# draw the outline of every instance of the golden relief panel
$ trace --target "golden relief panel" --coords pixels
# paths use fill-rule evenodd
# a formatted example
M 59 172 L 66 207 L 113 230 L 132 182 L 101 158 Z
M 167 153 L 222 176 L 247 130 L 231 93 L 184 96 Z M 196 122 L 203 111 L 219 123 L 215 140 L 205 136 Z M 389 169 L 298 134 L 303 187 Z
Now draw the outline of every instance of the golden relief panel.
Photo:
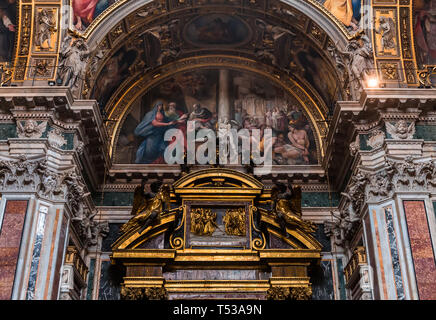
M 380 9 L 374 10 L 374 26 L 375 46 L 375 50 L 376 56 L 381 57 L 399 57 L 400 54 L 399 49 L 397 31 L 397 12 L 396 8 L 391 8 L 387 9 Z
M 35 10 L 34 29 L 33 49 L 33 53 L 56 53 L 57 51 L 59 35 L 59 20 L 60 18 L 59 7 L 37 6 Z

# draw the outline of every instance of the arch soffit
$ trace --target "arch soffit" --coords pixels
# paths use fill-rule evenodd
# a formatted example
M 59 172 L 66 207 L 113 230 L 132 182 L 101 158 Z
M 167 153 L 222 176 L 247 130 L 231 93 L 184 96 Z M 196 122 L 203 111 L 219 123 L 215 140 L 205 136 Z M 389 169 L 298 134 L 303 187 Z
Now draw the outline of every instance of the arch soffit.
M 321 4 L 315 0 L 278 0 L 279 3 L 286 5 L 300 12 L 316 23 L 321 29 L 325 31 L 330 38 L 335 42 L 341 43 L 343 47 L 347 41 L 353 38 L 353 35 L 349 33 L 344 25 Z M 153 2 L 153 0 L 139 0 L 135 1 L 123 0 L 119 0 L 109 7 L 92 22 L 85 31 L 81 36 L 86 39 L 90 48 L 92 48 L 102 41 L 109 31 L 108 26 L 115 26 L 123 19 L 137 10 Z M 70 28 L 72 27 L 71 23 L 72 19 L 70 17 Z

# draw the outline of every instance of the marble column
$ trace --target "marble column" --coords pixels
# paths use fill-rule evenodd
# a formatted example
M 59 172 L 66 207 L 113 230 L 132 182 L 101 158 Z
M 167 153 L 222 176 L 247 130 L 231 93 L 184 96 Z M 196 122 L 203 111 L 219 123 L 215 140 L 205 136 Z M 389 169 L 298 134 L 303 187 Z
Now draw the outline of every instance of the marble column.
M 219 84 L 218 107 L 218 119 L 220 122 L 226 120 L 224 119 L 231 120 L 230 99 L 230 94 L 229 90 L 230 80 L 229 75 L 230 77 L 230 71 L 227 69 L 220 69 L 219 72 Z

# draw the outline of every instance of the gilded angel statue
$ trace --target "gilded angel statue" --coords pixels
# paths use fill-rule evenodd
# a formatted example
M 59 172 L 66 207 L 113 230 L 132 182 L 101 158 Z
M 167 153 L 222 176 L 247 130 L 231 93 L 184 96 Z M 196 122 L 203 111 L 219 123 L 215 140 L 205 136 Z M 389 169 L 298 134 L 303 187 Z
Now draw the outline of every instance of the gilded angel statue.
M 159 220 L 161 215 L 167 212 L 170 208 L 169 204 L 170 198 L 170 187 L 166 184 L 161 184 L 158 188 L 158 183 L 151 186 L 152 191 L 157 191 L 154 196 L 144 193 L 143 185 L 135 190 L 132 212 L 135 216 L 132 218 L 120 228 L 121 233 L 125 233 L 140 226 L 141 226 L 137 233 L 142 233 L 145 229 L 153 223 Z
M 307 232 L 314 232 L 315 228 L 312 222 L 308 221 L 305 221 L 301 218 L 302 214 L 301 205 L 302 193 L 301 186 L 292 187 L 291 185 L 287 186 L 281 183 L 276 183 L 276 186 L 272 190 L 271 198 L 272 200 L 272 210 L 276 217 L 278 218 L 280 226 L 282 230 L 283 234 L 286 234 L 286 226 L 289 225 L 298 226 L 302 228 Z M 286 190 L 289 189 L 289 192 Z
M 405 120 L 400 120 L 394 125 L 386 121 L 385 123 L 387 132 L 391 135 L 392 139 L 413 139 L 413 137 L 415 133 L 415 124 L 413 121 L 409 126 Z

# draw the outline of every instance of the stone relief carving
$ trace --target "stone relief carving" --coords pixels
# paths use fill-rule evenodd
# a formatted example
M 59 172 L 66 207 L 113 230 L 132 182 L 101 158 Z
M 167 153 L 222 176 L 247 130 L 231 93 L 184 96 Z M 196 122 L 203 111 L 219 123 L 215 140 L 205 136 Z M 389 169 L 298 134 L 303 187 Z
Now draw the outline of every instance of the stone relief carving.
M 0 192 L 8 191 L 13 192 L 33 192 L 37 193 L 39 197 L 56 201 L 65 201 L 67 206 L 70 208 L 73 218 L 72 219 L 85 245 L 95 245 L 99 235 L 106 236 L 109 230 L 107 222 L 103 223 L 94 222 L 95 212 L 91 213 L 86 202 L 86 198 L 90 195 L 81 179 L 73 169 L 62 172 L 56 172 L 50 169 L 45 158 L 41 159 L 28 159 L 24 154 L 17 158 L 10 160 L 0 160 Z
M 53 16 L 53 12 L 50 11 L 44 8 L 38 13 L 37 19 L 35 39 L 35 45 L 38 46 L 41 50 L 46 49 L 52 49 L 51 37 L 57 30 L 56 26 L 56 22 Z M 42 47 L 47 40 L 47 48 Z
M 19 138 L 27 138 L 34 139 L 41 138 L 42 135 L 45 130 L 47 125 L 47 121 L 44 121 L 39 124 L 35 120 L 29 119 L 30 120 L 25 120 L 23 125 L 23 121 L 17 121 L 17 134 Z
M 58 148 L 60 148 L 67 143 L 66 139 L 63 137 L 61 129 L 55 128 L 53 130 L 49 131 L 48 136 L 48 141 L 51 146 Z
M 377 148 L 382 146 L 385 138 L 385 133 L 382 131 L 378 129 L 372 131 L 368 139 L 367 143 L 372 149 Z
M 411 122 L 409 126 L 405 120 L 400 120 L 394 125 L 393 125 L 387 121 L 385 123 L 387 132 L 391 135 L 392 139 L 413 139 L 416 130 L 415 127 L 415 122 Z
M 394 49 L 396 45 L 395 42 L 396 33 L 396 29 L 394 21 L 391 17 L 380 16 L 378 20 L 379 22 L 379 27 L 375 29 L 376 33 L 381 35 L 381 52 L 383 52 L 387 49 Z
M 360 214 L 363 204 L 369 202 L 378 202 L 388 198 L 392 198 L 394 193 L 398 191 L 408 191 L 417 192 L 421 191 L 430 192 L 436 188 L 436 166 L 434 160 L 424 160 L 409 156 L 403 159 L 387 159 L 385 167 L 377 171 L 361 166 L 357 169 L 355 176 L 352 177 L 348 186 L 347 192 L 341 194 L 345 197 L 345 204 L 338 214 L 332 213 L 333 221 L 325 220 L 325 232 L 327 236 L 334 236 L 334 241 L 337 246 L 346 246 L 348 240 L 353 236 L 356 229 L 360 222 Z
M 86 246 L 95 246 L 98 242 L 98 237 L 100 236 L 104 237 L 108 234 L 109 230 L 109 225 L 107 221 L 99 223 L 93 220 L 97 213 L 97 211 L 90 212 L 89 210 L 82 210 L 79 216 L 73 217 L 72 220 L 80 237 Z

